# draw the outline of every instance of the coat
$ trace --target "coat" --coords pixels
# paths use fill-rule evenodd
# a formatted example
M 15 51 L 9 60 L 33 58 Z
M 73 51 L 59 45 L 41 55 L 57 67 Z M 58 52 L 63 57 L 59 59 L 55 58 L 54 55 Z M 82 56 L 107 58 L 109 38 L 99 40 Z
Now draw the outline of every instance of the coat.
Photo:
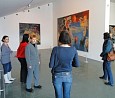
M 39 54 L 38 56 L 39 53 L 38 52 L 37 45 L 35 45 L 35 48 L 30 42 L 26 47 L 25 52 L 25 56 L 27 64 L 27 66 L 35 66 L 39 65 Z
M 11 47 L 7 46 L 3 43 L 1 47 L 1 63 L 4 64 L 11 62 L 10 57 L 10 56 L 13 51 L 9 48 Z
M 109 52 L 113 49 L 113 44 L 111 40 L 109 39 L 105 39 L 107 40 L 104 40 L 102 51 L 103 52 L 99 55 L 102 57 L 102 60 L 107 60 L 107 56 Z
M 26 42 L 21 43 L 23 42 L 21 42 L 17 50 L 17 54 L 16 57 L 19 58 L 25 58 L 25 47 L 26 47 L 28 43 Z

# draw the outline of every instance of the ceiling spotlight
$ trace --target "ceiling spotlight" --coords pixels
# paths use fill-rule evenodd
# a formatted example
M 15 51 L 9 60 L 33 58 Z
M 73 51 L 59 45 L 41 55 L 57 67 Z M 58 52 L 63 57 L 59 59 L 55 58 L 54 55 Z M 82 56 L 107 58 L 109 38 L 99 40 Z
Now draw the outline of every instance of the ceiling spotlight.
M 37 8 L 40 9 L 40 7 Z
M 19 13 L 15 14 L 18 15 L 18 14 Z
M 27 11 L 30 12 L 30 10 Z
M 4 18 L 5 20 L 5 17 Z
M 49 4 L 48 5 L 49 7 Z
M 28 8 L 29 7 L 32 5 L 28 4 Z

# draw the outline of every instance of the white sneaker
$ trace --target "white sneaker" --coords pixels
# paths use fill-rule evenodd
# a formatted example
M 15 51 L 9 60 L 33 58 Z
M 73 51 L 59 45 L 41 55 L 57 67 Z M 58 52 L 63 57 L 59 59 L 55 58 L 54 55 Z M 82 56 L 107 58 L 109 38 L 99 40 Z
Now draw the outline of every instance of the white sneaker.
M 11 78 L 8 80 L 13 81 L 17 78 Z

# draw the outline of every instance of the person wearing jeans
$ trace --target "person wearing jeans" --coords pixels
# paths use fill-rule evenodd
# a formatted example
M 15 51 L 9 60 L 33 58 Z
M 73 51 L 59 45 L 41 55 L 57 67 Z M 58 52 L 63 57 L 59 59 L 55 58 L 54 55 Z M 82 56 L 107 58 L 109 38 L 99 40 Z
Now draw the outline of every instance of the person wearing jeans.
M 9 42 L 9 37 L 7 36 L 3 36 L 2 41 L 3 43 L 1 47 L 1 62 L 3 66 L 4 72 L 4 77 L 5 83 L 9 83 L 8 84 L 12 83 L 13 80 L 15 80 L 15 78 L 12 78 L 11 75 L 11 70 L 12 68 L 11 63 L 10 56 L 12 52 L 8 44 Z
M 49 68 L 52 68 L 51 72 L 52 74 L 52 81 L 55 91 L 55 98 L 70 98 L 71 87 L 72 83 L 72 66 L 75 67 L 81 66 L 80 65 L 78 57 L 78 54 L 75 48 L 70 45 L 71 44 L 71 40 L 69 35 L 68 32 L 64 31 L 63 30 L 60 34 L 59 39 L 59 46 L 54 47 L 52 51 L 49 64 Z
M 113 86 L 114 82 L 113 84 L 113 78 L 111 68 L 111 61 L 108 61 L 107 56 L 110 51 L 112 51 L 113 47 L 113 44 L 111 40 L 110 35 L 108 32 L 105 32 L 103 36 L 104 40 L 102 51 L 103 52 L 99 55 L 102 57 L 103 63 L 103 74 L 104 72 L 103 76 L 102 76 L 98 78 L 106 80 L 108 77 L 108 82 L 105 82 L 106 85 Z

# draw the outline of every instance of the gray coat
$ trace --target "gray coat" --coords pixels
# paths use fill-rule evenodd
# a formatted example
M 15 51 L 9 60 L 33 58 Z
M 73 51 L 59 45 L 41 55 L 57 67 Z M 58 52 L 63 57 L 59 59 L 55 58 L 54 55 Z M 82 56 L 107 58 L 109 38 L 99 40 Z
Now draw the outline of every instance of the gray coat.
M 12 52 L 10 48 L 10 47 L 7 46 L 3 43 L 1 47 L 1 63 L 4 64 L 11 62 L 10 57 L 10 55 Z
M 36 44 L 35 47 L 30 43 L 26 46 L 25 53 L 25 55 L 28 67 L 29 66 L 34 66 L 39 65 L 39 58 L 37 46 Z

